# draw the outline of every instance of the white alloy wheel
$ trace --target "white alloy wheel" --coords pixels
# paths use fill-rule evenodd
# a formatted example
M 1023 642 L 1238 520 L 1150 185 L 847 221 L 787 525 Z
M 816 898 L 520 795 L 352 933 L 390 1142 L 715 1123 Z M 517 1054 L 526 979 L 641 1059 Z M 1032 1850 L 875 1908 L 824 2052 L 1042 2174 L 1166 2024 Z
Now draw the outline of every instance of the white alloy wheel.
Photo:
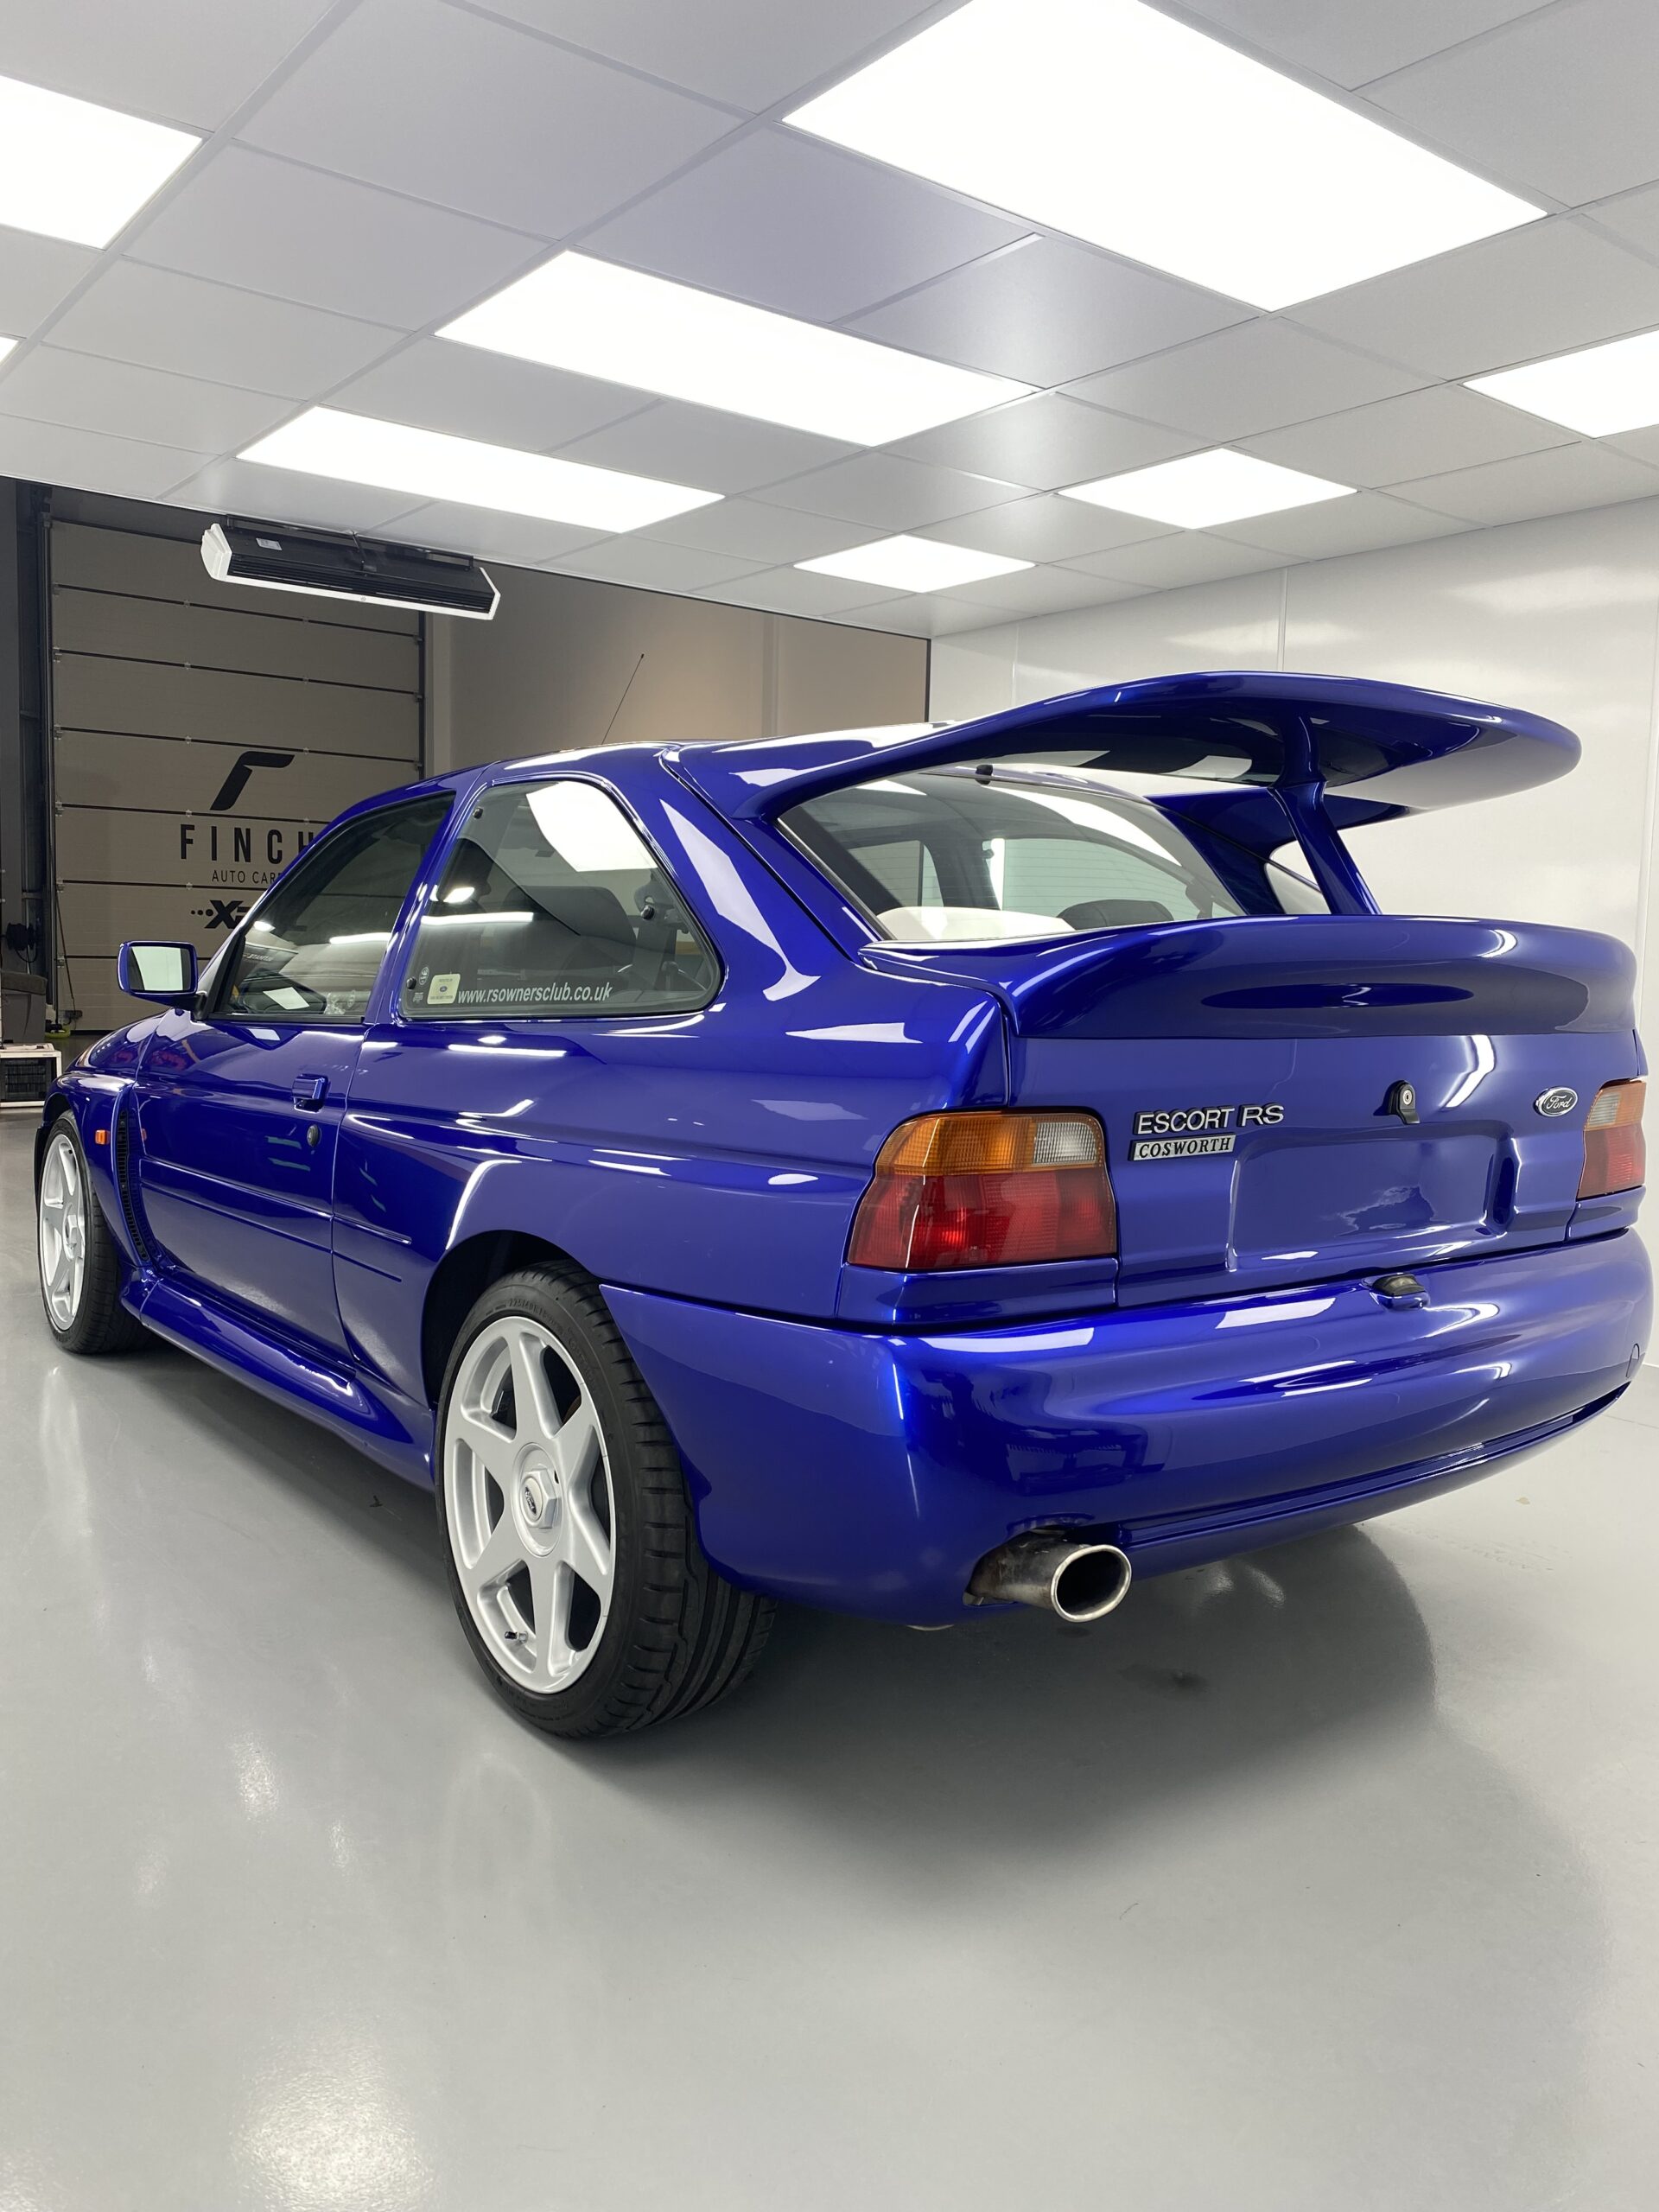
M 456 1574 L 469 1612 L 496 1668 L 510 1684 L 536 1695 L 565 1691 L 582 1675 L 598 1649 L 611 1611 L 615 1571 L 615 1506 L 605 1440 L 592 1398 L 570 1359 L 548 1329 L 520 1313 L 491 1319 L 467 1347 L 449 1394 L 440 1456 L 443 1503 Z
M 43 1165 L 40 1190 L 38 1217 L 40 1268 L 45 1303 L 54 1328 L 61 1334 L 73 1327 L 80 1306 L 86 1272 L 87 1245 L 87 1195 L 76 1146 L 67 1129 L 61 1129 L 51 1139 Z

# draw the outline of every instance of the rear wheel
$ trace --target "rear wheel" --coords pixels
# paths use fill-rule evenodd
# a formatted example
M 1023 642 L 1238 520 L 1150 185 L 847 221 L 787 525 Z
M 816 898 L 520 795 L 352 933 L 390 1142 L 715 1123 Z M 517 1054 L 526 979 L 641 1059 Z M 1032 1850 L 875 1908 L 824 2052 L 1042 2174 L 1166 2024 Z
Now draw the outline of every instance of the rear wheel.
M 709 1704 L 742 1681 L 767 1638 L 773 1606 L 723 1580 L 702 1554 L 674 1443 L 595 1287 L 588 1279 L 539 1267 L 505 1278 L 480 1297 L 464 1325 L 446 1376 L 438 1422 L 437 1502 L 450 1587 L 468 1643 L 498 1692 L 523 1717 L 553 1734 L 589 1738 L 627 1732 Z
M 143 1326 L 119 1302 L 123 1268 L 120 1252 L 91 1185 L 85 1155 L 72 1114 L 64 1113 L 54 1126 L 42 1162 L 37 1199 L 37 1240 L 41 1287 L 47 1319 L 59 1343 L 73 1353 L 95 1355 L 126 1351 L 143 1338 Z

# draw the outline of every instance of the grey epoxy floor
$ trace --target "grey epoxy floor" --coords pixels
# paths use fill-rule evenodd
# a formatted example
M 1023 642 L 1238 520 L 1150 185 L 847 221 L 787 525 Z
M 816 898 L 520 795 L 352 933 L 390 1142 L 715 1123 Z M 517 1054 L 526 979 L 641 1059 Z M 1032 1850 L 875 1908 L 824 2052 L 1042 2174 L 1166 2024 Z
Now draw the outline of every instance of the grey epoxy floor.
M 1658 1826 L 1659 1377 L 1649 1371 L 1618 1416 L 1462 1495 L 1350 1533 L 1141 1587 L 1113 1620 L 1071 1635 L 1035 1616 L 932 1636 L 796 1614 L 741 1700 L 674 1732 L 584 1751 L 559 1749 L 515 1725 L 475 1678 L 441 1585 L 429 1500 L 179 1354 L 78 1363 L 54 1352 L 35 1306 L 25 1125 L 9 1118 L 0 1137 L 0 2202 L 3 2212 L 481 2212 L 1110 2205 L 1146 2212 L 1520 2212 L 1651 2207 L 1659 2151 Z

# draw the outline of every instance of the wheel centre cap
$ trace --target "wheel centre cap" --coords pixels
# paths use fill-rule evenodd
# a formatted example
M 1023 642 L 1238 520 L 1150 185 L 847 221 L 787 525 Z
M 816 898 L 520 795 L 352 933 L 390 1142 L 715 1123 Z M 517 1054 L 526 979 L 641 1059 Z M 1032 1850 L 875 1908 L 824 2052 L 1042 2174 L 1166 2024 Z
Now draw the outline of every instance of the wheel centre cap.
M 539 1453 L 521 1471 L 518 1492 L 520 1507 L 526 1521 L 533 1526 L 541 1526 L 550 1518 L 556 1504 L 558 1487 L 556 1473 Z

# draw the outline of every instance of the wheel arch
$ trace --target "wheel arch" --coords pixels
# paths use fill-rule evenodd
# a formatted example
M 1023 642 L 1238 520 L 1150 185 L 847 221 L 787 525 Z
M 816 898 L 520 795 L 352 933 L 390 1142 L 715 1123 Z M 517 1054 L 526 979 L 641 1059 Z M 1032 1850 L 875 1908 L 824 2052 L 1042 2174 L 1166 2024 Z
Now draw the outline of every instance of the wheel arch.
M 423 1299 L 421 1329 L 421 1371 L 429 1403 L 436 1408 L 449 1358 L 467 1313 L 486 1289 L 506 1275 L 530 1266 L 549 1266 L 587 1283 L 594 1280 L 567 1250 L 531 1232 L 503 1229 L 478 1232 L 453 1245 L 433 1271 Z

